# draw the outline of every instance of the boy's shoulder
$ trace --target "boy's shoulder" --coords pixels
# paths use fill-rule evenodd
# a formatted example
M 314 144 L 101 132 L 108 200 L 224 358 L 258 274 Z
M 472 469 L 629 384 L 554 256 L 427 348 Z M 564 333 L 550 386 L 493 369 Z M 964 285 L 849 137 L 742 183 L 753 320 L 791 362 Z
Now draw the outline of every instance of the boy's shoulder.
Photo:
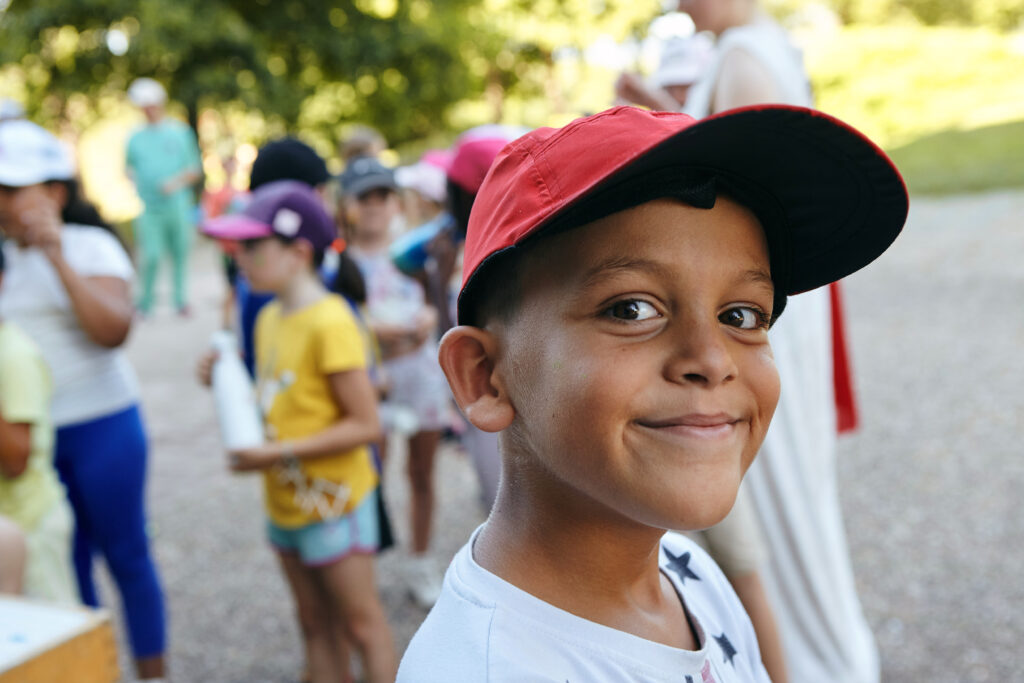
M 662 541 L 660 564 L 690 611 L 701 635 L 702 649 L 690 652 L 666 646 L 577 617 L 543 601 L 506 582 L 476 564 L 471 555 L 472 540 L 456 556 L 446 574 L 442 596 L 406 650 L 399 673 L 399 681 L 583 681 L 615 681 L 632 680 L 665 681 L 708 680 L 706 673 L 719 683 L 738 681 L 768 681 L 759 662 L 759 651 L 749 622 L 729 584 L 711 559 L 691 539 L 668 533 Z

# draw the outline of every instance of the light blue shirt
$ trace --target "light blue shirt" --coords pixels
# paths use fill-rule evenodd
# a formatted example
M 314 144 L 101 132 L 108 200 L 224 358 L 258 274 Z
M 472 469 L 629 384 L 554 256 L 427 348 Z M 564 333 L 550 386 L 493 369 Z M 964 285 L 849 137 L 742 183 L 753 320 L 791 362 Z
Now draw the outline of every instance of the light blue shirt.
M 144 125 L 132 134 L 127 144 L 126 165 L 131 169 L 140 199 L 151 209 L 184 201 L 189 205 L 193 204 L 192 190 L 186 186 L 169 195 L 163 194 L 161 187 L 168 180 L 186 170 L 201 171 L 201 162 L 199 150 L 195 135 L 191 128 L 180 121 L 166 117 L 157 123 Z

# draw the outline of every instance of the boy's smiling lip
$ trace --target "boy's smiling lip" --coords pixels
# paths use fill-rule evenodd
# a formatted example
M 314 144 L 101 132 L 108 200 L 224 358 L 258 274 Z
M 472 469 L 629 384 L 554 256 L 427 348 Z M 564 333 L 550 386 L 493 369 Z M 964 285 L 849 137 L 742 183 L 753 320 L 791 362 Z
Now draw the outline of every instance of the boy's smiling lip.
M 694 413 L 658 419 L 642 419 L 635 422 L 638 426 L 664 434 L 685 437 L 711 439 L 727 437 L 733 434 L 737 425 L 741 419 L 727 413 L 721 412 L 712 414 L 706 413 Z

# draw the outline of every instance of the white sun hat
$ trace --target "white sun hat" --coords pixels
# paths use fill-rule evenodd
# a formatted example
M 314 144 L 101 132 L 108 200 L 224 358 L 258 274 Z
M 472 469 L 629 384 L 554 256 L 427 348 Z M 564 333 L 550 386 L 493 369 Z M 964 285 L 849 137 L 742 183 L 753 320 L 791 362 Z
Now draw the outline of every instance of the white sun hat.
M 24 187 L 50 181 L 72 180 L 75 173 L 75 166 L 71 153 L 55 136 L 38 125 L 26 120 L 18 120 L 0 121 L 0 185 L 12 187 Z

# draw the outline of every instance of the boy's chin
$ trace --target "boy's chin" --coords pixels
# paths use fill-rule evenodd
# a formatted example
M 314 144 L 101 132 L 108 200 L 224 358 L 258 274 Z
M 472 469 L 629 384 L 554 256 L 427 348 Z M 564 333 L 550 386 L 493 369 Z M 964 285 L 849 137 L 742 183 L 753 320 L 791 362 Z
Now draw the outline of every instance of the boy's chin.
M 656 528 L 681 531 L 695 531 L 709 528 L 721 522 L 731 510 L 735 502 L 737 489 L 730 492 L 724 492 L 713 500 L 708 496 L 698 496 L 691 500 L 678 500 L 673 506 L 647 510 L 645 523 Z

